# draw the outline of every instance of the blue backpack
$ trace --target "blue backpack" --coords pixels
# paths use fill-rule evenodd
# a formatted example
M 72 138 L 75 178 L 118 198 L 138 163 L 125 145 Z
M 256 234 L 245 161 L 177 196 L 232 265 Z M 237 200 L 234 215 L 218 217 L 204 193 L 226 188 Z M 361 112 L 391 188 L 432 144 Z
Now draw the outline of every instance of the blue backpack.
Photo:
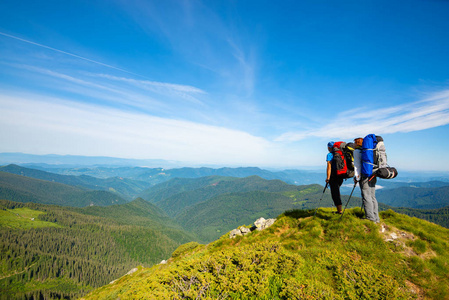
M 374 164 L 374 151 L 377 145 L 377 142 L 376 135 L 372 134 L 368 134 L 363 140 L 362 147 L 362 165 L 361 172 L 365 177 L 369 177 L 372 176 L 373 172 Z
M 374 175 L 380 178 L 386 179 L 390 179 L 395 178 L 398 174 L 397 168 L 391 167 L 387 163 L 387 157 L 385 147 L 382 136 L 377 136 L 373 134 L 369 134 L 363 139 L 362 148 L 362 164 L 361 173 L 366 177 L 370 177 Z

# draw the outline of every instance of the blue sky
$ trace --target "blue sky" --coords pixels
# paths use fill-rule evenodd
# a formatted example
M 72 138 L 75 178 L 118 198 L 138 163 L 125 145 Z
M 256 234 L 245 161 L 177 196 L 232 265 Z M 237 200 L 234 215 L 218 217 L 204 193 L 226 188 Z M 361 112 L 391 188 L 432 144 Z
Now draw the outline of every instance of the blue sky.
M 440 0 L 418 1 L 243 1 L 113 1 L 0 1 L 0 152 L 20 152 L 36 154 L 62 154 L 174 160 L 192 164 L 294 168 L 324 166 L 328 140 L 350 140 L 373 132 L 384 137 L 390 164 L 404 170 L 434 170 L 449 171 L 449 78 L 449 2 Z

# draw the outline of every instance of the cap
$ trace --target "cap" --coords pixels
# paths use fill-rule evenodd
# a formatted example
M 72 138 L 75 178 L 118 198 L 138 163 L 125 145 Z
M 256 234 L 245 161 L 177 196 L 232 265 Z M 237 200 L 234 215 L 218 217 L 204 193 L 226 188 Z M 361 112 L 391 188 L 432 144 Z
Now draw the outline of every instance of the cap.
M 335 142 L 331 141 L 326 145 L 330 148 L 332 148 L 334 144 L 334 143 Z

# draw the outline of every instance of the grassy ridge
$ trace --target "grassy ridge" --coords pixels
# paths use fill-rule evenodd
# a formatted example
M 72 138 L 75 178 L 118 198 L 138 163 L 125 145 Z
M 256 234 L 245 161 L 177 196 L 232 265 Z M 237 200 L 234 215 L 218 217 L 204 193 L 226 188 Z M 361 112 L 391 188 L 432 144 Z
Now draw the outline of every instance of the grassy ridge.
M 328 209 L 319 209 L 316 218 L 311 217 L 313 211 L 296 210 L 282 214 L 274 225 L 264 231 L 251 233 L 247 236 L 230 239 L 226 236 L 206 246 L 192 243 L 180 247 L 166 265 L 160 265 L 150 268 L 142 268 L 134 274 L 125 276 L 113 284 L 97 289 L 83 299 L 115 299 L 119 298 L 172 299 L 370 299 L 412 299 L 416 298 L 445 299 L 449 298 L 449 230 L 428 222 L 395 213 L 391 210 L 381 213 L 382 226 L 360 219 L 362 213 L 358 207 L 347 211 L 342 221 Z M 392 241 L 393 234 L 398 237 Z

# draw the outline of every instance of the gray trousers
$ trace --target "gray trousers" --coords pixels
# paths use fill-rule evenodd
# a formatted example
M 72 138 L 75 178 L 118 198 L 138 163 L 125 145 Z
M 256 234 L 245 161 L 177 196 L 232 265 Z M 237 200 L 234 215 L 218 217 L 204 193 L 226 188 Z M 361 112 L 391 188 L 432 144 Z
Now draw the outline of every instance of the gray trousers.
M 372 178 L 370 182 L 369 179 L 363 176 L 362 177 L 359 183 L 361 189 L 362 199 L 364 206 L 366 219 L 370 220 L 374 222 L 379 222 L 378 203 L 375 196 L 375 186 L 377 181 L 376 177 Z

